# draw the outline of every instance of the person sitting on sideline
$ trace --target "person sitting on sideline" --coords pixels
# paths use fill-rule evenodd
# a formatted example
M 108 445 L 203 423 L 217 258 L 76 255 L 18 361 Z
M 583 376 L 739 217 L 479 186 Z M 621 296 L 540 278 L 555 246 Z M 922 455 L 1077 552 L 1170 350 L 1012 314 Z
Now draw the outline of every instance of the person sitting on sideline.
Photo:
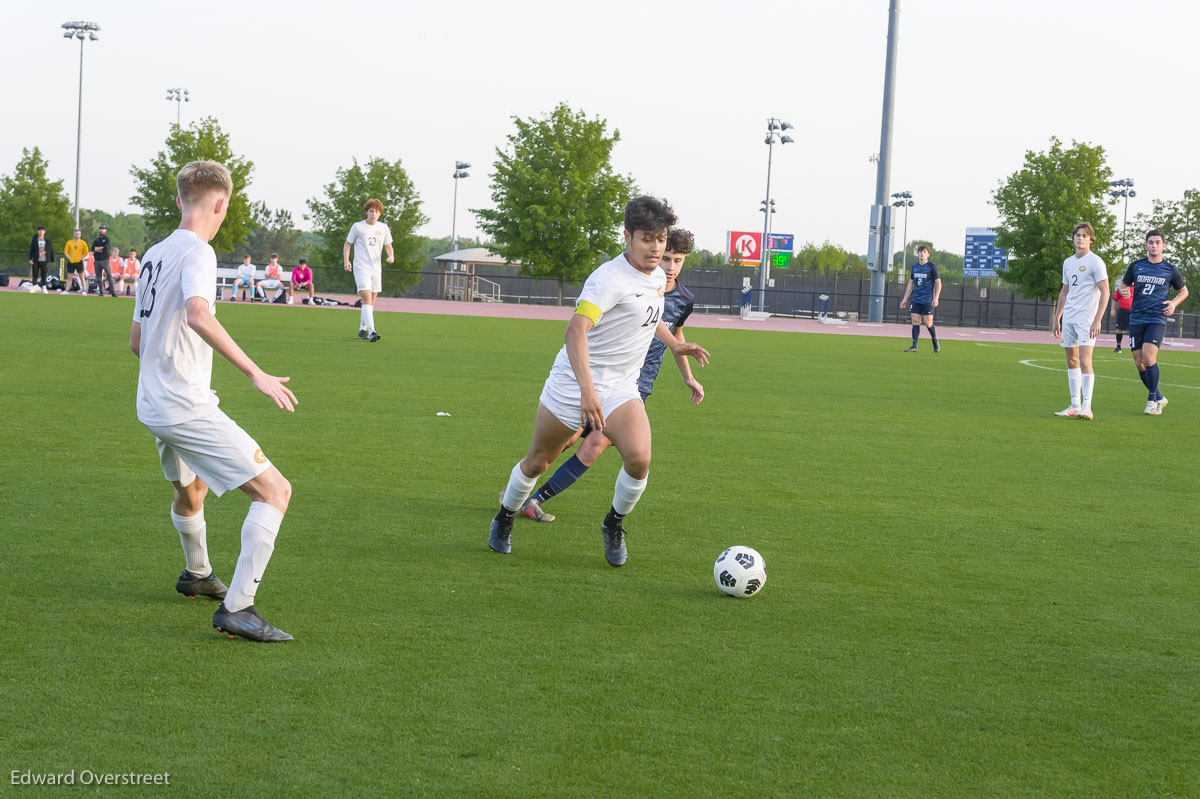
M 307 290 L 309 296 L 304 300 L 304 304 L 311 304 L 313 301 L 315 288 L 314 287 L 312 270 L 307 264 L 306 259 L 300 259 L 298 265 L 293 270 L 290 284 L 288 290 L 288 304 L 293 304 L 293 293 L 298 289 Z
M 238 275 L 234 282 L 231 295 L 231 301 L 236 301 L 238 290 L 241 289 L 244 301 L 248 299 L 250 293 L 254 291 L 255 274 L 256 270 L 254 266 L 251 262 L 251 256 L 247 254 L 243 256 L 243 263 L 237 267 L 237 271 Z
M 276 292 L 276 296 L 285 289 L 282 279 L 282 267 L 278 262 L 278 253 L 272 253 L 268 264 L 265 268 L 265 278 L 255 284 L 255 290 L 256 298 L 261 301 L 269 301 L 264 289 Z

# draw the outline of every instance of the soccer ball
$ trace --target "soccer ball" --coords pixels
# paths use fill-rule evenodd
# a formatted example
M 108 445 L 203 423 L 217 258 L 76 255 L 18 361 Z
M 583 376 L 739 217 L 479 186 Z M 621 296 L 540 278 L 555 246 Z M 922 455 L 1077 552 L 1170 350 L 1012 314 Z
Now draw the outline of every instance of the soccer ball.
M 725 550 L 717 559 L 714 568 L 714 579 L 720 590 L 731 596 L 742 598 L 749 597 L 760 591 L 767 579 L 764 560 L 756 550 L 745 546 L 735 546 Z

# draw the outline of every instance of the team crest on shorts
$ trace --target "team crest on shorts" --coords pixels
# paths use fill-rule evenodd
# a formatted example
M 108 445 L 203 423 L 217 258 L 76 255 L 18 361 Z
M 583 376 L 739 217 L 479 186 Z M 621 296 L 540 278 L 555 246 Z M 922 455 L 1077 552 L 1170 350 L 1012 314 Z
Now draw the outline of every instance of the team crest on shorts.
M 257 463 L 266 463 L 267 459 L 261 448 L 255 451 L 254 458 Z

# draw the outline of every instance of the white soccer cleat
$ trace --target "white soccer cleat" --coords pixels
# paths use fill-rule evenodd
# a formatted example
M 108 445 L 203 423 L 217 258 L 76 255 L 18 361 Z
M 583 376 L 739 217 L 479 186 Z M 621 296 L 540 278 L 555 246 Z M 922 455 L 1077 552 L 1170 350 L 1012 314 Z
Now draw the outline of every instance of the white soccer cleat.
M 1078 416 L 1081 410 L 1079 406 L 1073 404 L 1061 411 L 1055 413 L 1056 416 L 1072 418 Z
M 1161 407 L 1157 401 L 1153 400 L 1148 400 L 1144 412 L 1147 415 L 1161 415 L 1162 411 Z
M 1157 402 L 1158 412 L 1161 414 L 1162 411 L 1168 403 L 1168 399 L 1164 396 L 1159 400 Z
M 1076 418 L 1090 420 L 1094 419 L 1093 413 L 1090 407 L 1086 406 L 1080 408 Z

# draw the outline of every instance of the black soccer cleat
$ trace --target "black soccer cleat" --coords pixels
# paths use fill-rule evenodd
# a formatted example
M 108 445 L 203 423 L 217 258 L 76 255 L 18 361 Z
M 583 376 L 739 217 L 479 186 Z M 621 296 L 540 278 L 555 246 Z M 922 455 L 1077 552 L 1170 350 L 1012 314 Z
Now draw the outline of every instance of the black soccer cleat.
M 625 542 L 625 536 L 626 532 L 619 521 L 609 525 L 606 520 L 601 525 L 605 548 L 605 557 L 610 566 L 617 567 L 623 566 L 627 560 L 627 548 Z
M 502 511 L 491 521 L 488 546 L 492 551 L 501 554 L 511 554 L 511 537 L 515 516 L 511 516 Z
M 293 641 L 293 636 L 272 626 L 259 616 L 252 605 L 238 611 L 228 611 L 223 603 L 213 615 L 212 623 L 214 628 L 232 638 L 238 636 L 263 643 Z
M 918 351 L 917 347 L 914 345 L 907 348 L 903 351 L 905 352 L 916 352 Z
M 372 330 L 369 335 L 368 340 L 373 343 L 381 340 L 382 336 L 378 333 Z
M 935 354 L 940 353 L 940 345 L 935 343 L 933 346 L 933 351 Z
M 220 601 L 226 597 L 227 587 L 212 573 L 206 577 L 198 577 L 192 574 L 185 569 L 177 580 L 175 587 L 177 592 L 189 598 L 201 596 Z

